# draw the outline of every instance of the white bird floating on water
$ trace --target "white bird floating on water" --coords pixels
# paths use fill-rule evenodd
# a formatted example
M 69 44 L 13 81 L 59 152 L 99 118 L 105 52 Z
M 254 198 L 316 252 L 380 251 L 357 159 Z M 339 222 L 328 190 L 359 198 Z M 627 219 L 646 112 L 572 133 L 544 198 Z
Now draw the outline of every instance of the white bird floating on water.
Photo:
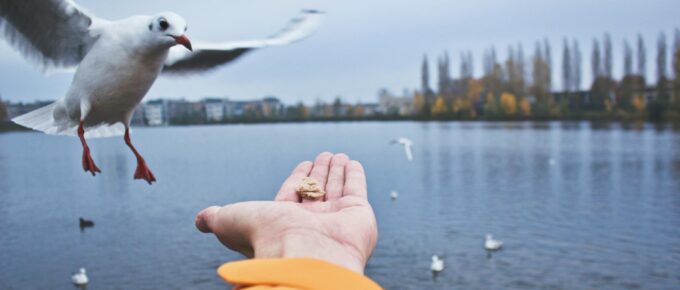
M 72 278 L 72 282 L 76 285 L 81 286 L 85 285 L 89 282 L 88 278 L 86 274 L 86 270 L 84 268 L 80 268 L 79 271 L 79 272 L 73 274 L 71 278 Z
M 396 200 L 397 199 L 399 195 L 398 192 L 393 190 L 393 191 L 390 192 L 390 196 L 392 200 Z
M 431 271 L 437 273 L 443 271 L 444 267 L 444 261 L 437 256 L 438 255 L 434 255 L 432 256 Z
M 96 17 L 82 9 L 71 0 L 0 0 L 0 34 L 25 57 L 40 64 L 44 69 L 76 69 L 71 86 L 63 97 L 51 104 L 12 119 L 17 124 L 50 134 L 78 136 L 83 146 L 82 165 L 84 170 L 94 175 L 101 172 L 92 159 L 85 138 L 108 137 L 124 135 L 124 140 L 136 157 L 138 163 L 134 178 L 146 180 L 149 184 L 157 180 L 143 158 L 131 143 L 129 136 L 129 126 L 134 109 L 140 102 L 160 74 L 185 74 L 205 72 L 227 63 L 257 48 L 288 44 L 305 38 L 315 31 L 319 25 L 322 17 L 320 12 L 313 10 L 303 10 L 301 16 L 292 20 L 284 29 L 270 38 L 248 41 L 192 44 L 186 34 L 187 24 L 183 18 L 172 12 L 163 12 L 153 16 L 133 16 L 119 20 L 111 21 Z
M 404 148 L 407 160 L 411 161 L 413 160 L 413 156 L 412 149 L 413 144 L 412 140 L 402 137 L 401 138 L 395 139 L 390 142 L 390 144 L 400 144 L 404 146 Z
M 486 250 L 491 251 L 499 250 L 502 246 L 502 241 L 498 240 L 494 240 L 491 234 L 486 234 L 486 237 L 484 246 Z

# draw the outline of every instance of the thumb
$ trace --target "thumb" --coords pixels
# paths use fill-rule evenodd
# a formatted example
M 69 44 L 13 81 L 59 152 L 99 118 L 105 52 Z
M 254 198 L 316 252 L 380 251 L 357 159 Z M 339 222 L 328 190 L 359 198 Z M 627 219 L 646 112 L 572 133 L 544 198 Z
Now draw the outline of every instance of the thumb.
M 213 221 L 216 215 L 220 208 L 221 207 L 215 206 L 211 206 L 199 212 L 196 217 L 195 221 L 195 225 L 198 230 L 204 233 L 209 233 L 213 232 L 212 227 L 211 229 L 210 225 L 215 223 Z
M 262 220 L 257 215 L 262 212 L 261 204 L 266 202 L 241 202 L 243 203 L 230 204 L 222 207 L 214 206 L 209 207 L 198 213 L 195 222 L 197 229 L 205 233 L 213 233 L 224 245 L 233 250 L 240 252 L 248 257 L 253 257 L 253 250 L 251 240 L 252 234 Z

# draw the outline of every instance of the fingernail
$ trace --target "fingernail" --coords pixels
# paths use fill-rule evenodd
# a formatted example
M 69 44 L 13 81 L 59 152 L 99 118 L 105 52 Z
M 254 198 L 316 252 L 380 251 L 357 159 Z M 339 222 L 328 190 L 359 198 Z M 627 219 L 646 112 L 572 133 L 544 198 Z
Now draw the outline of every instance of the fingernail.
M 210 233 L 210 229 L 209 229 L 205 219 L 204 213 L 205 213 L 207 209 L 206 209 L 202 211 L 196 216 L 195 223 L 195 225 L 198 230 L 204 233 Z

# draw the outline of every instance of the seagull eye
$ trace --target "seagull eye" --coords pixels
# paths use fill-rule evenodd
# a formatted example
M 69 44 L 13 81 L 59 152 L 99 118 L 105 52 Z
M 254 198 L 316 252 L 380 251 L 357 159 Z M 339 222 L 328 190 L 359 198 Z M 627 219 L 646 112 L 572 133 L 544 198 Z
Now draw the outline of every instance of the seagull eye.
M 165 31 L 169 26 L 169 24 L 165 18 L 160 18 L 159 23 L 159 25 L 162 31 Z

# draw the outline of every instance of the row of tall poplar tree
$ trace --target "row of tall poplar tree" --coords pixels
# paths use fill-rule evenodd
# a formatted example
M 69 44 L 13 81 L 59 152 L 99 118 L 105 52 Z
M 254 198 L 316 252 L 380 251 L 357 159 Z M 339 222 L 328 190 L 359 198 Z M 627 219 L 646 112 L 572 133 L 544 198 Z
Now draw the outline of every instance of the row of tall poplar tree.
M 451 78 L 451 63 L 447 52 L 437 58 L 437 80 L 436 91 L 430 87 L 429 65 L 427 56 L 422 60 L 421 89 L 416 95 L 414 103 L 420 115 L 426 117 L 490 118 L 501 117 L 545 118 L 602 116 L 666 118 L 680 119 L 680 30 L 674 29 L 674 43 L 669 47 L 664 33 L 659 34 L 656 45 L 656 74 L 653 82 L 647 80 L 647 52 L 643 37 L 639 34 L 633 46 L 628 40 L 623 40 L 623 75 L 617 81 L 613 75 L 613 47 L 610 35 L 606 34 L 600 39 L 593 39 L 590 66 L 592 73 L 591 83 L 584 89 L 582 53 L 578 40 L 563 39 L 560 69 L 554 69 L 551 44 L 546 40 L 536 42 L 533 55 L 526 59 L 521 44 L 509 47 L 506 59 L 499 62 L 494 46 L 484 52 L 482 77 L 474 78 L 473 54 L 469 51 L 460 53 L 460 70 L 458 78 Z M 555 71 L 561 76 L 561 88 L 556 88 L 553 84 Z M 669 49 L 672 61 L 672 79 L 668 71 Z

